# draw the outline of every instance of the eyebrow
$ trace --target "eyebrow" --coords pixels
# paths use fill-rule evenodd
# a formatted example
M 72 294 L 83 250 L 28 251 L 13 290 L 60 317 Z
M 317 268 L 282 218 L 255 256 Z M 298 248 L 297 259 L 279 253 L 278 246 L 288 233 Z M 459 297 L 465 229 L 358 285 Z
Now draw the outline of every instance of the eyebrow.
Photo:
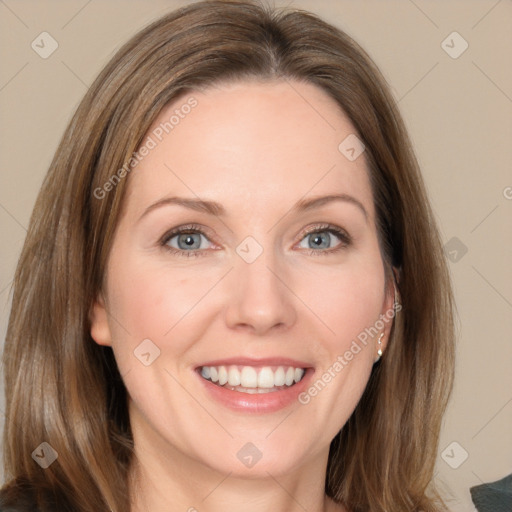
M 152 211 L 163 206 L 170 205 L 176 205 L 180 206 L 203 213 L 207 213 L 216 216 L 226 216 L 226 209 L 220 204 L 214 201 L 205 200 L 173 196 L 163 198 L 146 208 L 139 219 L 140 220 Z M 332 202 L 338 201 L 347 202 L 356 206 L 362 212 L 366 219 L 368 219 L 368 215 L 367 211 L 361 202 L 353 196 L 346 194 L 332 194 L 330 195 L 313 197 L 299 200 L 289 211 L 298 213 L 311 210 Z
M 345 194 L 332 194 L 325 196 L 318 196 L 299 200 L 292 209 L 292 211 L 299 212 L 307 211 L 324 205 L 331 202 L 338 201 L 347 202 L 356 206 L 363 214 L 366 220 L 368 219 L 368 212 L 360 201 L 351 195 Z

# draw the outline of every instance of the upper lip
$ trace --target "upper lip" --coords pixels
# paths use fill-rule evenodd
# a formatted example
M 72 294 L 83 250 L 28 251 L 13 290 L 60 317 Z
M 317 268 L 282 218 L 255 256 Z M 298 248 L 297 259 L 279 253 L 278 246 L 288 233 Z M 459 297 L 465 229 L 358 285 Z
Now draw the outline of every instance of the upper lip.
M 197 369 L 206 366 L 227 366 L 231 365 L 250 366 L 289 366 L 297 368 L 309 368 L 313 366 L 310 363 L 290 358 L 282 357 L 252 358 L 246 357 L 230 357 L 232 358 L 227 358 L 208 361 L 198 365 Z

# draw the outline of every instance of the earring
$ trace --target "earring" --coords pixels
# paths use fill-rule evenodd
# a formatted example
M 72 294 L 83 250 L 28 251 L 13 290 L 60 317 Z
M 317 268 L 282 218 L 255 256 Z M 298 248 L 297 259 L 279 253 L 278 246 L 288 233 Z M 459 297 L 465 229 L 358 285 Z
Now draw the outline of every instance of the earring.
M 382 339 L 384 335 L 384 333 L 381 333 L 378 340 L 379 347 L 378 352 L 377 352 L 379 356 L 382 356 Z
M 378 355 L 376 359 L 375 358 L 375 362 L 379 361 L 383 353 L 382 350 L 382 339 L 384 335 L 384 333 L 381 333 L 378 339 L 378 345 L 379 347 L 377 353 Z

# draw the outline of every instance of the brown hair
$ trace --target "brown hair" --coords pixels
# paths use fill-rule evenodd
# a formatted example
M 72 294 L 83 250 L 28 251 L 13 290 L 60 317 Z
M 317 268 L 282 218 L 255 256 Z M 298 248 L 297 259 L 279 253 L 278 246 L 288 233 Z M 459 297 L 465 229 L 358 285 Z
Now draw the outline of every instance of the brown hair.
M 191 4 L 157 20 L 127 42 L 101 72 L 81 102 L 60 143 L 37 200 L 15 276 L 13 298 L 4 354 L 7 401 L 5 433 L 5 471 L 12 484 L 5 486 L 0 503 L 8 504 L 31 494 L 41 511 L 56 510 L 124 512 L 129 509 L 128 482 L 132 443 L 124 386 L 110 348 L 92 342 L 88 313 L 102 286 L 107 260 L 128 180 L 121 179 L 98 199 L 98 192 L 123 167 L 140 145 L 156 117 L 168 103 L 181 94 L 235 79 L 297 80 L 315 84 L 333 98 L 347 114 L 364 144 L 378 220 L 378 232 L 386 265 L 396 270 L 402 309 L 395 321 L 386 353 L 374 367 L 366 389 L 354 413 L 331 443 L 324 491 L 351 511 L 445 511 L 440 499 L 427 492 L 432 478 L 442 417 L 452 386 L 454 353 L 452 295 L 443 252 L 418 167 L 403 123 L 384 78 L 368 56 L 349 36 L 311 14 L 297 10 L 277 10 L 252 2 L 219 0 Z M 43 471 L 32 459 L 31 452 L 45 440 L 58 452 L 58 461 Z

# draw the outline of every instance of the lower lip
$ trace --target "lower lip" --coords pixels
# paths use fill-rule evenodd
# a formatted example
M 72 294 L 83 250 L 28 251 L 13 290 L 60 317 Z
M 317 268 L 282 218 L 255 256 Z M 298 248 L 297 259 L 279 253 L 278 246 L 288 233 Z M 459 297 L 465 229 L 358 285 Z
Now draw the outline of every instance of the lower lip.
M 209 394 L 218 402 L 224 406 L 235 411 L 240 411 L 248 413 L 271 413 L 281 410 L 298 401 L 298 395 L 306 389 L 311 378 L 314 372 L 313 368 L 307 368 L 303 377 L 299 382 L 285 389 L 259 394 L 252 394 L 231 390 L 217 385 L 210 381 L 203 378 L 198 371 L 195 372 Z

